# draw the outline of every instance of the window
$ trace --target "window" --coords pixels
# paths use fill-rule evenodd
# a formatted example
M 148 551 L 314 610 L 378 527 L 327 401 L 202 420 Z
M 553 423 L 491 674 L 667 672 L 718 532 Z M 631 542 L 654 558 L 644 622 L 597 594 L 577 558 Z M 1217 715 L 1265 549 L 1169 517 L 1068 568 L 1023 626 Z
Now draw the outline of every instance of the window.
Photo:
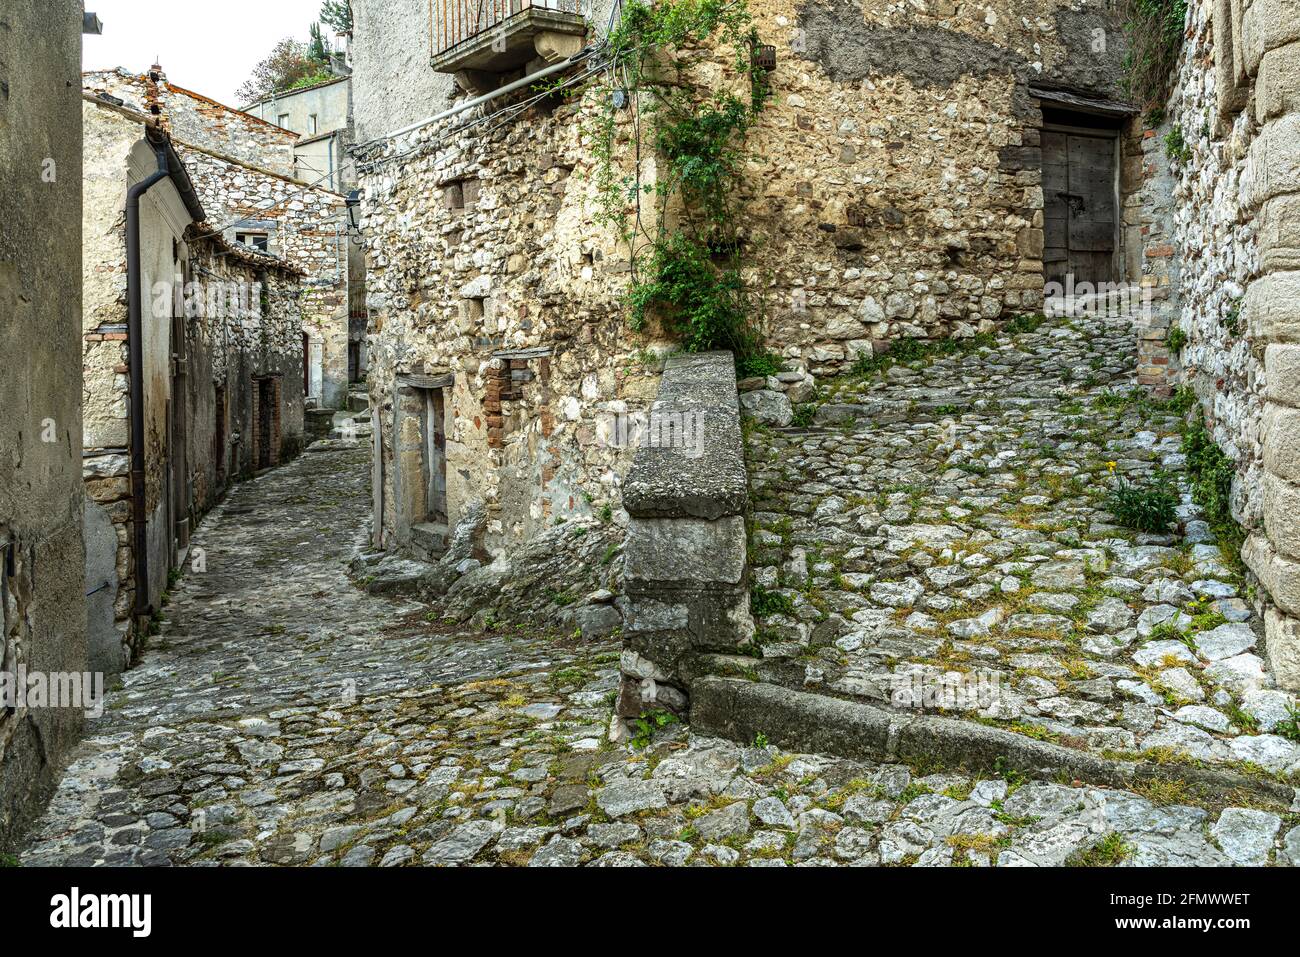
M 480 194 L 480 183 L 478 179 L 469 178 L 446 183 L 443 188 L 444 206 L 451 211 L 472 210 L 477 204 Z
M 315 135 L 317 132 L 317 114 L 309 114 L 307 124 L 308 128 L 307 131 L 308 135 Z
M 238 243 L 257 249 L 263 252 L 269 252 L 269 237 L 267 233 L 238 232 L 235 238 Z
M 277 125 L 283 128 L 289 128 L 290 114 L 279 114 L 277 121 Z

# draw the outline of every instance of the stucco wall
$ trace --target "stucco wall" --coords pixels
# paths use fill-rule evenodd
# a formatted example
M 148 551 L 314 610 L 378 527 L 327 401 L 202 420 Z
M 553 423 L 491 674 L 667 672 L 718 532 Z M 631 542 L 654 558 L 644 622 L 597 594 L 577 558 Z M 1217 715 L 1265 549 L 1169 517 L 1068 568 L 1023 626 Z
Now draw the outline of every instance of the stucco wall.
M 248 106 L 246 112 L 299 134 L 307 138 L 348 127 L 348 80 L 344 78 L 314 87 L 284 93 L 267 100 Z M 317 115 L 317 126 L 314 131 L 309 128 L 308 119 L 311 114 Z M 280 123 L 280 116 L 288 114 L 288 122 Z
M 456 85 L 449 75 L 433 73 L 429 66 L 430 54 L 429 0 L 353 0 L 353 89 L 356 136 L 358 141 L 364 141 L 426 118 L 444 109 Z
M 73 0 L 9 0 L 0 15 L 0 165 L 7 181 L 0 197 L 0 351 L 8 364 L 0 385 L 0 548 L 9 560 L 0 562 L 4 598 L 0 639 L 2 668 L 47 672 L 82 672 L 86 666 L 79 347 L 81 290 L 75 279 L 81 273 L 81 101 L 78 81 L 82 4 Z M 10 851 L 21 827 L 41 808 L 83 723 L 80 709 L 24 708 L 10 715 L 0 708 L 0 851 Z

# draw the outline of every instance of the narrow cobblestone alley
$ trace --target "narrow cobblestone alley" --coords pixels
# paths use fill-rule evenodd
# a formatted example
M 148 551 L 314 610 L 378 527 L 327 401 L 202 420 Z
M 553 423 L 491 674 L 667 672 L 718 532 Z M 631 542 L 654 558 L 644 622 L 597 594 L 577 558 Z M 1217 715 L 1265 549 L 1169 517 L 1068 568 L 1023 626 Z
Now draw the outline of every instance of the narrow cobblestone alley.
M 817 416 L 831 428 L 754 435 L 751 446 L 757 544 L 755 579 L 788 604 L 789 614 L 768 614 L 768 656 L 806 648 L 814 622 L 823 647 L 801 676 L 801 686 L 916 708 L 926 684 L 978 691 L 936 705 L 1039 738 L 1117 756 L 1161 755 L 1259 770 L 1286 779 L 1300 771 L 1294 695 L 1276 689 L 1263 659 L 1262 624 L 1246 602 L 1246 588 L 1190 494 L 1183 434 L 1187 403 L 1154 401 L 1132 388 L 1132 320 L 1060 319 L 964 350 L 890 365 L 869 378 L 842 381 Z M 1137 532 L 1118 523 L 1107 502 L 1115 489 L 1157 489 L 1162 475 L 1185 532 Z
M 1138 794 L 1071 784 L 784 753 L 760 738 L 747 747 L 647 722 L 627 747 L 605 741 L 619 671 L 617 642 L 586 643 L 509 623 L 488 631 L 450 627 L 430 605 L 368 595 L 347 579 L 347 560 L 362 541 L 368 473 L 366 450 L 326 444 L 234 491 L 194 536 L 208 570 L 188 572 L 176 583 L 159 632 L 95 721 L 21 859 L 24 864 L 304 864 L 815 865 L 1300 864 L 1298 816 L 1247 807 L 1197 806 L 1176 789 Z M 1137 734 L 1166 727 L 1228 749 L 1244 729 L 1203 730 L 1210 707 L 1183 712 L 1144 690 L 1154 675 L 1129 662 L 1179 606 L 1208 594 L 1206 613 L 1250 621 L 1217 583 L 1235 581 L 1199 543 L 1115 543 L 1073 473 L 1105 479 L 1107 455 L 1128 475 L 1177 464 L 1168 421 L 1109 446 L 1086 431 L 1131 425 L 1132 403 L 1106 398 L 1127 383 L 1132 357 L 1105 331 L 1084 337 L 1058 326 L 1001 345 L 995 356 L 940 358 L 937 367 L 982 366 L 967 393 L 919 395 L 904 366 L 872 381 L 835 383 L 843 399 L 870 408 L 875 438 L 854 429 L 759 430 L 752 441 L 787 464 L 759 469 L 759 539 L 778 560 L 756 554 L 759 578 L 791 600 L 793 614 L 765 622 L 796 646 L 814 619 L 842 623 L 833 643 L 816 652 L 828 682 L 870 679 L 895 667 L 952 668 L 954 662 L 1008 663 L 1025 705 L 1016 720 L 1057 738 L 1078 733 L 1089 747 L 1110 743 L 1063 724 L 1104 709 L 1124 715 L 1109 735 L 1130 748 Z M 989 448 L 961 438 L 934 475 L 926 458 L 947 417 L 959 420 Z M 1033 619 L 1033 649 L 988 617 L 998 595 Z M 1190 626 L 1190 642 L 1172 641 L 1165 655 L 1204 649 L 1209 629 Z M 1050 635 L 1078 621 L 1088 646 L 1068 647 Z M 981 516 L 996 533 L 942 531 Z M 1200 664 L 1159 659 L 1153 667 L 1201 675 Z M 850 503 L 850 493 L 878 483 L 880 492 Z M 1203 691 L 1235 724 L 1210 683 Z M 1114 423 L 1102 416 L 1112 402 L 1122 406 Z

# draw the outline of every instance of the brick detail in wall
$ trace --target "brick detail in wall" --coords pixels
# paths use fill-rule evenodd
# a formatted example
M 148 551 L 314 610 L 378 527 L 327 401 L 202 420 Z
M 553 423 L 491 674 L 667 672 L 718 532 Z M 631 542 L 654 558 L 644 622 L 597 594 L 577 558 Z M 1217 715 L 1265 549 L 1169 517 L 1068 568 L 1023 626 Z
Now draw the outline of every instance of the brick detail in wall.
M 542 388 L 541 398 L 542 404 L 538 410 L 543 438 L 549 436 L 554 431 L 554 418 L 549 406 L 550 357 L 543 356 L 535 359 L 495 357 L 487 369 L 483 405 L 490 448 L 501 448 L 515 418 L 513 414 L 516 410 L 512 404 L 525 402 L 525 387 L 538 381 Z

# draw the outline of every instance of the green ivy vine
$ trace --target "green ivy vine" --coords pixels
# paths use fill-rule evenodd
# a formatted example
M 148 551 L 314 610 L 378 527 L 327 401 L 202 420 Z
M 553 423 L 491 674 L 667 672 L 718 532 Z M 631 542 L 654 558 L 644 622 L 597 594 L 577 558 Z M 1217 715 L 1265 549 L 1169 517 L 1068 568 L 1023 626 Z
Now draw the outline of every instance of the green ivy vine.
M 770 94 L 766 72 L 756 61 L 757 34 L 744 0 L 662 0 L 653 7 L 631 0 L 608 40 L 607 96 L 594 136 L 601 221 L 614 227 L 628 252 L 632 279 L 627 301 L 630 324 L 639 331 L 653 317 L 689 351 L 731 349 L 745 372 L 775 371 L 775 364 L 765 354 L 755 318 L 756 298 L 745 282 L 737 196 L 745 154 L 744 143 Z M 697 56 L 721 48 L 729 51 L 728 70 L 715 85 L 705 84 L 690 66 Z M 640 159 L 647 149 L 657 157 L 657 175 L 652 186 L 640 181 Z M 632 110 L 631 143 L 620 144 L 619 106 Z M 633 152 L 633 171 L 625 172 L 618 163 L 622 147 Z M 643 201 L 654 204 L 654 217 L 643 217 Z
M 1187 0 L 1121 0 L 1120 11 L 1128 46 L 1124 62 L 1123 84 L 1128 95 L 1143 105 L 1153 105 L 1158 109 L 1168 95 L 1174 71 L 1184 40 L 1185 23 L 1188 4 Z

